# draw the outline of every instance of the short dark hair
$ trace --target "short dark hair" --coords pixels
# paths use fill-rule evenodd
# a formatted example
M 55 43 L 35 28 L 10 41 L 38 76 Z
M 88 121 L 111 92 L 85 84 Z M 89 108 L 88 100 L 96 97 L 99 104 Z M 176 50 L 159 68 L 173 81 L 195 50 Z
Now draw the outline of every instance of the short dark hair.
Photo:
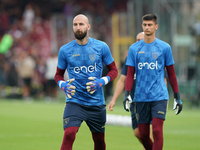
M 151 20 L 155 22 L 156 25 L 157 23 L 157 16 L 153 14 L 147 14 L 143 16 L 142 19 L 143 20 Z

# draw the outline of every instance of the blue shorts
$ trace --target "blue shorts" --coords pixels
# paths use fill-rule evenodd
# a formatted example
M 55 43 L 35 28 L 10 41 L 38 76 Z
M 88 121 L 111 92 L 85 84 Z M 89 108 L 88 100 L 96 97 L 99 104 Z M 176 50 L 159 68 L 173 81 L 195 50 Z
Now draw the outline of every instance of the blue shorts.
M 137 128 L 138 128 L 136 117 L 135 112 L 136 111 L 134 105 L 135 107 L 135 103 L 133 101 L 130 106 L 131 115 L 132 125 L 133 130 Z
M 63 127 L 64 129 L 70 127 L 80 127 L 83 121 L 85 121 L 88 126 L 89 127 L 91 132 L 99 132 L 103 133 L 105 132 L 106 114 L 106 105 L 94 106 L 89 106 L 77 104 L 78 103 L 67 102 L 65 106 L 63 117 Z
M 137 121 L 135 113 L 136 115 L 135 103 L 137 102 L 132 102 L 130 106 L 131 116 L 132 124 L 132 128 L 133 130 L 139 127 L 138 126 L 137 123 L 138 125 Z M 150 123 L 151 125 L 152 123 L 152 119 Z
M 138 102 L 135 104 L 136 114 L 137 123 L 140 124 L 146 123 L 150 123 L 153 118 L 159 118 L 165 120 L 166 111 L 167 111 L 168 100 L 161 100 L 161 101 L 145 102 Z

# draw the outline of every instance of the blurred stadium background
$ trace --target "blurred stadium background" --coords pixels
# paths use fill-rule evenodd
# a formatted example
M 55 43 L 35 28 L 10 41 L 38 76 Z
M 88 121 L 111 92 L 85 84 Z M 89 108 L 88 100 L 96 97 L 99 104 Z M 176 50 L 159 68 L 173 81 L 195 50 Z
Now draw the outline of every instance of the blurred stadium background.
M 1 0 L 0 3 L 0 81 L 0 97 L 13 98 L 21 97 L 28 98 L 36 98 L 49 97 L 49 93 L 46 84 L 50 77 L 46 77 L 47 67 L 47 60 L 58 53 L 60 47 L 64 44 L 74 39 L 72 28 L 72 20 L 75 15 L 79 13 L 85 14 L 89 17 L 92 28 L 90 32 L 90 36 L 105 41 L 110 47 L 119 71 L 126 55 L 129 46 L 135 41 L 135 37 L 138 32 L 142 31 L 141 26 L 141 18 L 144 14 L 153 13 L 157 15 L 159 27 L 156 34 L 157 37 L 169 43 L 172 47 L 176 71 L 182 99 L 188 99 L 193 105 L 198 106 L 200 97 L 200 69 L 199 65 L 200 47 L 200 17 L 199 13 L 200 1 L 198 0 L 134 0 L 90 0 L 86 1 L 76 0 L 32 0 Z M 109 98 L 115 85 L 116 79 L 109 87 L 105 96 Z M 30 78 L 26 83 L 31 84 L 29 88 L 23 88 L 23 78 Z M 29 73 L 24 73 L 22 67 L 27 68 Z M 170 95 L 171 93 L 171 87 L 169 86 Z
M 72 20 L 75 15 L 82 13 L 88 16 L 92 27 L 90 31 L 90 36 L 106 42 L 109 46 L 116 62 L 119 72 L 123 63 L 129 47 L 135 41 L 135 37 L 137 33 L 142 31 L 141 24 L 141 19 L 144 14 L 151 13 L 157 14 L 159 27 L 156 33 L 157 37 L 167 42 L 171 45 L 175 62 L 175 66 L 181 97 L 184 103 L 184 107 L 181 124 L 185 124 L 185 120 L 191 119 L 192 126 L 186 124 L 179 133 L 179 124 L 172 125 L 168 125 L 165 130 L 175 129 L 164 136 L 168 139 L 166 143 L 170 145 L 178 145 L 175 143 L 171 144 L 171 137 L 183 138 L 180 142 L 187 143 L 187 136 L 193 140 L 193 149 L 199 149 L 198 141 L 200 132 L 197 126 L 199 123 L 199 117 L 194 114 L 199 113 L 200 93 L 200 11 L 200 0 L 88 0 L 86 1 L 80 0 L 0 0 L 0 118 L 6 122 L 0 124 L 1 129 L 7 127 L 12 128 L 13 120 L 16 125 L 17 119 L 21 120 L 29 109 L 24 110 L 20 107 L 16 111 L 22 111 L 15 114 L 9 113 L 19 106 L 30 107 L 24 102 L 31 102 L 34 110 L 32 115 L 44 109 L 38 116 L 44 114 L 43 118 L 49 116 L 43 112 L 49 111 L 54 107 L 55 103 L 46 106 L 47 102 L 56 102 L 56 109 L 61 108 L 65 98 L 64 93 L 57 88 L 53 89 L 47 82 L 53 80 L 52 75 L 55 71 L 56 67 L 56 59 L 60 47 L 65 44 L 74 39 L 72 28 Z M 45 121 L 53 126 L 52 122 L 56 122 L 59 134 L 55 148 L 59 147 L 62 136 L 62 120 L 62 109 L 60 112 L 54 115 L 51 121 L 47 117 Z M 117 80 L 116 78 L 113 82 L 105 87 L 105 96 L 107 103 L 112 95 Z M 116 105 L 116 111 L 112 112 L 108 112 L 109 114 L 128 115 L 123 110 L 121 100 Z M 0 142 L 0 149 L 6 147 L 11 144 L 14 149 L 16 144 L 6 138 L 3 142 L 10 141 L 4 144 Z M 42 117 L 37 118 L 28 116 L 25 117 L 32 121 L 42 121 Z M 190 149 L 183 144 L 182 148 L 175 146 L 169 147 L 166 149 Z M 27 127 L 23 126 L 19 121 L 17 129 L 22 128 L 20 131 L 25 132 Z M 172 117 L 173 112 L 169 112 L 169 119 L 173 123 L 177 118 Z M 193 128 L 193 131 L 183 139 L 188 128 Z M 5 130 L 0 137 L 2 139 L 11 131 Z M 39 132 L 45 131 L 46 126 L 39 124 L 35 125 L 42 126 Z M 170 84 L 168 87 L 171 100 L 172 98 L 172 92 Z M 142 147 L 135 138 L 135 146 Z M 112 142 L 112 133 L 106 138 Z M 123 135 L 121 139 L 126 139 L 127 135 Z M 8 138 L 15 137 L 10 133 Z M 36 128 L 31 135 L 38 131 Z M 112 132 L 119 132 L 118 128 Z M 61 116 L 57 120 L 57 114 Z M 133 138 L 132 132 L 129 138 Z M 44 138 L 39 135 L 35 137 Z M 172 101 L 169 108 L 172 108 Z M 65 78 L 68 79 L 67 72 Z M 120 99 L 123 99 L 123 93 Z M 28 123 L 34 125 L 34 122 Z M 109 127 L 108 131 L 113 129 Z M 25 135 L 24 138 L 30 137 Z M 47 132 L 51 131 L 51 127 Z M 132 131 L 129 127 L 128 131 Z M 110 148 L 115 150 L 118 148 Z M 29 143 L 26 139 L 23 140 Z M 45 142 L 50 142 L 37 139 Z M 120 148 L 125 150 L 125 147 Z M 117 144 L 113 143 L 113 146 Z

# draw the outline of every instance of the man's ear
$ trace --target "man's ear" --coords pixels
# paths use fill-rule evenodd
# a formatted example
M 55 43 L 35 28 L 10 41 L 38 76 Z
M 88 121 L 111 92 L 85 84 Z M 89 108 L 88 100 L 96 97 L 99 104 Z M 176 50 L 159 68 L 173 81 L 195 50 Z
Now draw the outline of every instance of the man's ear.
M 88 32 L 90 30 L 91 26 L 91 24 L 88 24 Z
M 157 30 L 159 26 L 160 25 L 156 24 L 155 29 Z

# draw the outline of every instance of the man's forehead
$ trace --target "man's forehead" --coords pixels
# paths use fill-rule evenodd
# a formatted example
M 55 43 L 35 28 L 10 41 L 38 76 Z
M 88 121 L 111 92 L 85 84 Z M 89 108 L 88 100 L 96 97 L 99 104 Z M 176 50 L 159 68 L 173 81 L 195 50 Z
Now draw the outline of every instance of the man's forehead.
M 154 24 L 154 21 L 152 20 L 143 20 L 142 24 Z
M 78 15 L 74 18 L 73 22 L 81 22 L 88 23 L 89 22 L 87 17 L 84 15 Z

